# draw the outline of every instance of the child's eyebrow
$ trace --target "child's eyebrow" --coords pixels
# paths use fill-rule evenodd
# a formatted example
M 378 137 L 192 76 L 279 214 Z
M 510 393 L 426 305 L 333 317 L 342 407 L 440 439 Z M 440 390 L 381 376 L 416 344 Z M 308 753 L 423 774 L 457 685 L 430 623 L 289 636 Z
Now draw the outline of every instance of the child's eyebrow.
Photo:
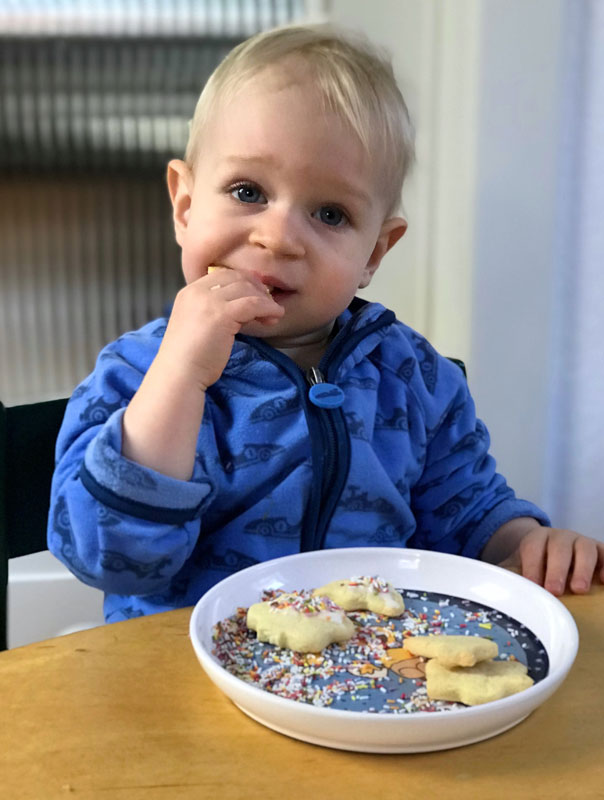
M 359 184 L 353 183 L 337 174 L 332 177 L 326 176 L 317 189 L 325 195 L 325 201 L 329 202 L 343 196 L 349 202 L 353 199 L 358 206 L 370 206 L 373 200 L 370 194 Z M 229 166 L 237 166 L 243 168 L 256 165 L 274 168 L 280 166 L 280 161 L 269 154 L 265 156 L 226 156 L 225 163 Z
M 351 182 L 339 175 L 335 175 L 330 179 L 328 175 L 325 182 L 329 181 L 331 185 L 329 189 L 334 192 L 354 196 L 357 201 L 369 205 L 373 202 L 371 195 L 360 185 Z M 281 166 L 281 160 L 270 154 L 264 155 L 232 155 L 228 156 L 224 159 L 227 164 L 232 165 L 265 165 L 271 167 Z

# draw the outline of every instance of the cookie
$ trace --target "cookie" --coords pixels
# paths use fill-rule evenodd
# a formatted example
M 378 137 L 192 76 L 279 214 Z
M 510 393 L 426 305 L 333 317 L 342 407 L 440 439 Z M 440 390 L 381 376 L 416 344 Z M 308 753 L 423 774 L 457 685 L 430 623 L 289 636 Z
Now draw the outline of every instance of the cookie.
M 378 577 L 368 577 L 362 576 L 334 581 L 314 590 L 313 595 L 318 596 L 327 596 L 336 603 L 347 611 L 366 610 L 391 617 L 398 616 L 405 610 L 403 598 L 397 590 L 392 587 L 390 583 Z
M 415 655 L 438 660 L 440 664 L 446 667 L 471 667 L 484 660 L 495 658 L 498 654 L 498 647 L 496 643 L 488 639 L 476 636 L 448 635 L 436 635 L 414 636 L 405 639 L 405 647 Z
M 427 692 L 429 699 L 457 702 L 472 706 L 482 704 L 503 698 L 528 688 L 535 682 L 528 676 L 526 666 L 517 661 L 482 661 L 472 667 L 446 667 L 436 659 L 431 659 L 426 664 Z
M 282 593 L 271 600 L 257 603 L 249 607 L 246 620 L 248 628 L 256 631 L 258 640 L 303 653 L 320 651 L 334 642 L 345 642 L 357 631 L 355 625 L 346 615 L 343 609 L 326 597 L 315 597 L 309 592 Z
M 221 270 L 226 270 L 230 268 L 222 265 L 210 265 L 207 270 L 208 275 Z M 265 286 L 265 290 L 267 294 L 271 295 L 274 289 L 270 286 Z M 215 286 L 214 288 L 219 288 L 221 287 Z

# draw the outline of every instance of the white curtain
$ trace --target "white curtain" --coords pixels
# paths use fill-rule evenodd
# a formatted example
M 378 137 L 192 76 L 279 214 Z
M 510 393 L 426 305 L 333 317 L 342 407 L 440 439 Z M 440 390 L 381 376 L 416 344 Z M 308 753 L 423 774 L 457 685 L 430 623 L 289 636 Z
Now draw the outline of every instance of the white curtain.
M 570 6 L 574 10 L 571 65 L 574 78 L 566 86 L 569 95 L 566 143 L 571 151 L 566 153 L 568 197 L 562 199 L 561 229 L 567 233 L 561 247 L 558 310 L 559 317 L 556 368 L 552 389 L 557 399 L 551 421 L 550 496 L 549 506 L 556 523 L 604 540 L 604 0 L 584 0 Z

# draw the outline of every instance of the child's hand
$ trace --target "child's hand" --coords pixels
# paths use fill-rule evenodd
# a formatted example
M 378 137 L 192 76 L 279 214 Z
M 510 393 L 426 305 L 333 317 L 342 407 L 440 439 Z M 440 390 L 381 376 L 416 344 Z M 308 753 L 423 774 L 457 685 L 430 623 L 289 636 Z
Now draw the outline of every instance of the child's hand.
M 272 299 L 265 286 L 253 275 L 232 269 L 220 268 L 198 279 L 180 290 L 176 297 L 166 332 L 157 360 L 173 369 L 175 365 L 186 374 L 203 390 L 218 380 L 225 367 L 231 352 L 235 336 L 244 325 L 257 319 L 268 325 L 274 324 L 284 314 L 284 309 Z
M 500 566 L 518 569 L 523 576 L 543 586 L 553 594 L 558 596 L 563 594 L 568 583 L 571 592 L 579 594 L 587 593 L 596 574 L 604 584 L 604 542 L 600 542 L 571 531 L 544 527 L 532 520 L 532 524 L 522 534 L 516 547 L 507 558 L 499 562 Z M 513 520 L 501 528 L 494 536 L 498 535 L 514 523 L 526 522 L 522 520 Z
M 282 317 L 284 310 L 269 295 L 265 286 L 254 276 L 230 269 L 223 269 L 209 275 L 205 275 L 185 287 L 178 293 L 160 349 L 125 412 L 122 425 L 122 454 L 128 459 L 180 480 L 189 480 L 193 472 L 197 440 L 205 403 L 205 390 L 220 377 L 230 356 L 235 336 L 244 324 L 256 319 L 268 325 Z

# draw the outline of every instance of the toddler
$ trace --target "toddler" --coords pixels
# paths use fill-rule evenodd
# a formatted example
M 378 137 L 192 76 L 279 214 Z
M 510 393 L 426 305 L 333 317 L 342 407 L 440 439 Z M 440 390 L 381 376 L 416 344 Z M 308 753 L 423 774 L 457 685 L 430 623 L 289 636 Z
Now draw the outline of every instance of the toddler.
M 366 43 L 320 26 L 284 28 L 255 36 L 232 51 L 213 74 L 198 100 L 185 157 L 168 165 L 168 185 L 186 285 L 176 296 L 170 316 L 123 336 L 102 351 L 94 371 L 73 393 L 59 438 L 48 534 L 49 549 L 82 580 L 105 591 L 105 617 L 111 621 L 193 604 L 210 587 L 230 573 L 263 560 L 309 550 L 367 545 L 432 549 L 514 566 L 555 593 L 587 591 L 604 554 L 602 545 L 572 532 L 551 529 L 546 515 L 531 503 L 518 499 L 495 468 L 486 427 L 478 420 L 463 372 L 382 306 L 355 298 L 358 289 L 367 286 L 386 252 L 402 237 L 408 224 L 398 211 L 403 182 L 413 157 L 413 138 L 407 110 L 388 62 Z

